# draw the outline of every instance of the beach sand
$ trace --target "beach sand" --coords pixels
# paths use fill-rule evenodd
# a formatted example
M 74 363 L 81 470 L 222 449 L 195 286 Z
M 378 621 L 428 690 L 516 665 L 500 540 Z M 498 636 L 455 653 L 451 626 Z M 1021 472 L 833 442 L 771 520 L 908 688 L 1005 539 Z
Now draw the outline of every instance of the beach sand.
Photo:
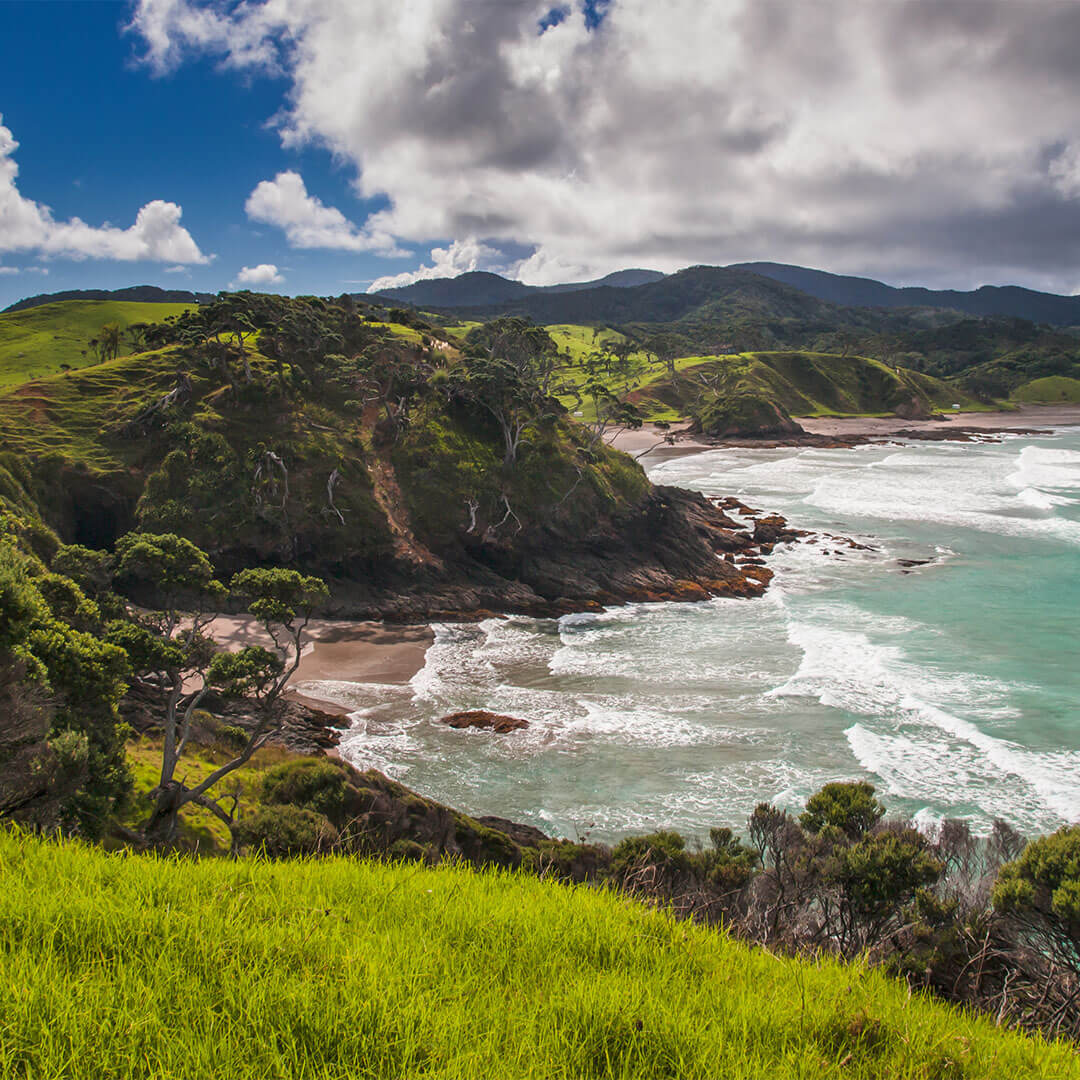
M 937 435 L 953 429 L 964 428 L 990 432 L 1006 432 L 1011 430 L 1080 425 L 1080 405 L 1024 405 L 1009 411 L 948 413 L 943 420 L 906 420 L 895 416 L 877 417 L 794 417 L 807 434 L 827 438 L 859 440 L 878 437 L 883 438 L 909 431 L 925 431 Z M 800 445 L 800 437 L 769 437 L 761 439 L 728 439 L 721 442 L 700 440 L 688 434 L 689 422 L 684 420 L 663 431 L 648 423 L 639 429 L 619 432 L 608 444 L 632 456 L 641 456 L 646 452 L 657 459 L 680 456 L 714 448 L 718 445 L 763 446 Z M 674 443 L 664 442 L 666 435 L 674 436 Z
M 1024 405 L 1013 411 L 1001 412 L 949 412 L 944 420 L 905 420 L 898 417 L 796 418 L 807 433 L 832 437 L 889 436 L 905 431 L 920 430 L 938 432 L 954 426 L 996 432 L 1020 429 L 1041 428 L 1080 424 L 1080 405 Z
M 308 627 L 300 665 L 287 693 L 296 700 L 335 715 L 345 715 L 349 711 L 336 704 L 318 698 L 307 691 L 306 684 L 323 680 L 403 685 L 423 668 L 427 649 L 435 638 L 428 625 L 392 625 L 375 622 L 313 620 Z M 221 616 L 211 625 L 208 632 L 225 648 L 237 649 L 250 645 L 270 647 L 271 643 L 255 620 L 248 616 Z

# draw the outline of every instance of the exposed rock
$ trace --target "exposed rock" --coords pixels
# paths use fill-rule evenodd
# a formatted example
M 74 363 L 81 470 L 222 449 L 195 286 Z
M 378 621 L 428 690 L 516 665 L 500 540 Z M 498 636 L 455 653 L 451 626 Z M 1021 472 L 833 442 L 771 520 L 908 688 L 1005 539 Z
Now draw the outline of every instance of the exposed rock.
M 476 728 L 483 729 L 488 729 L 498 734 L 506 734 L 529 726 L 528 721 L 508 716 L 496 714 L 482 710 L 470 710 L 451 714 L 442 718 L 439 722 L 456 729 Z
M 907 420 L 929 420 L 933 415 L 925 400 L 917 396 L 913 396 L 910 400 L 903 402 L 895 407 L 894 412 L 897 417 Z
M 773 514 L 756 520 L 753 536 L 754 543 L 761 545 L 772 545 L 783 542 L 793 542 L 810 534 L 806 531 L 789 528 L 786 519 L 779 515 Z

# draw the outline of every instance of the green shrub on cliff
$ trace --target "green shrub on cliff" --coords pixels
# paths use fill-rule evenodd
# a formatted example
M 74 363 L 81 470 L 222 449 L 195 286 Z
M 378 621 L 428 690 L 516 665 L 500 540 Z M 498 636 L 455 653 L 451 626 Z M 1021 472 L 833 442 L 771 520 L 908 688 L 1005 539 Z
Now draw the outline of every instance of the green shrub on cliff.
M 1060 964 L 1080 975 L 1080 826 L 1061 828 L 1055 833 L 1032 842 L 1019 858 L 1003 867 L 993 894 L 994 907 L 1013 919 L 1036 946 L 1047 951 Z

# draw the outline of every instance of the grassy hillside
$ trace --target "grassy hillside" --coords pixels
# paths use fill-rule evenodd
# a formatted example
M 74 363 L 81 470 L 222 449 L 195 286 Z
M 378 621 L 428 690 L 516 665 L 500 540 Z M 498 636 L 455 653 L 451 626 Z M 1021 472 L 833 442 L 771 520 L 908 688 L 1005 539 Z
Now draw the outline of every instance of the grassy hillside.
M 1080 403 L 1080 378 L 1059 375 L 1035 379 L 1017 388 L 1012 395 L 1013 400 L 1028 403 L 1048 404 L 1053 403 Z
M 675 363 L 682 376 L 672 381 L 663 370 L 656 371 L 644 380 L 637 395 L 642 407 L 652 418 L 669 419 L 688 413 L 704 388 L 699 378 L 702 374 L 720 395 L 751 394 L 776 403 L 793 416 L 890 414 L 916 400 L 928 409 L 949 410 L 954 403 L 966 409 L 985 408 L 954 387 L 929 376 L 888 365 L 871 358 L 796 351 L 776 351 L 682 358 Z
M 16 312 L 0 314 L 0 388 L 61 371 L 62 365 L 78 369 L 97 360 L 92 353 L 83 354 L 90 340 L 98 335 L 103 325 L 115 323 L 123 329 L 135 323 L 158 322 L 189 309 L 192 305 L 184 304 L 73 300 L 47 304 Z
M 954 1080 L 1080 1077 L 1080 1063 L 1072 1049 L 1011 1033 L 923 998 L 876 972 L 829 962 L 800 963 L 744 946 L 602 891 L 567 887 L 513 874 L 335 860 L 282 863 L 174 860 L 115 855 L 75 844 L 53 844 L 4 833 L 0 835 L 0 911 L 5 947 L 0 952 L 0 1075 L 17 1080 L 183 1077 L 187 1080 L 430 1076 L 450 1078 L 545 1077 L 816 1078 Z

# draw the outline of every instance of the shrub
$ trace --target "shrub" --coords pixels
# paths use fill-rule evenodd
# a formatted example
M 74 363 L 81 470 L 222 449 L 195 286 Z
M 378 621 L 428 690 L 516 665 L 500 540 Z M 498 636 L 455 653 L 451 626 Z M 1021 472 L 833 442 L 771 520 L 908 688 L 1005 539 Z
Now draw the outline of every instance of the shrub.
M 261 800 L 266 805 L 290 805 L 307 809 L 323 816 L 340 826 L 345 805 L 347 777 L 342 769 L 327 761 L 316 759 L 302 759 L 298 761 L 286 762 L 269 770 L 263 780 Z
M 338 841 L 338 832 L 326 817 L 311 810 L 289 805 L 265 807 L 250 819 L 237 824 L 233 831 L 234 840 L 238 847 L 262 850 L 266 855 L 276 858 L 330 851 Z
M 993 893 L 993 906 L 1020 925 L 1036 944 L 1049 950 L 1056 960 L 1080 974 L 1080 826 L 1070 826 L 1030 843 L 1019 858 L 1003 866 Z
M 827 784 L 807 801 L 806 808 L 800 819 L 801 826 L 809 833 L 819 834 L 827 827 L 835 828 L 852 840 L 857 840 L 872 829 L 885 814 L 885 807 L 875 796 L 875 788 L 868 781 L 842 782 Z

